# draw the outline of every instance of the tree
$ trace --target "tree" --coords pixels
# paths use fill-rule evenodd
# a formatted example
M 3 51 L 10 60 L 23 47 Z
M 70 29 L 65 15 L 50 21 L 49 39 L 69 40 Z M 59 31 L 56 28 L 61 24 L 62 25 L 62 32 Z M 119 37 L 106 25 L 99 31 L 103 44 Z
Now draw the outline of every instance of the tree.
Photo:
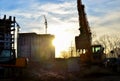
M 103 46 L 105 50 L 106 55 L 107 54 L 112 50 L 114 50 L 120 48 L 120 37 L 119 37 L 116 35 L 104 35 L 102 36 L 98 39 L 93 42 L 93 44 L 99 44 L 103 45 Z M 117 53 L 119 51 L 116 51 L 116 55 Z
M 65 51 L 62 51 L 61 54 L 62 58 L 69 58 L 70 56 L 69 52 Z

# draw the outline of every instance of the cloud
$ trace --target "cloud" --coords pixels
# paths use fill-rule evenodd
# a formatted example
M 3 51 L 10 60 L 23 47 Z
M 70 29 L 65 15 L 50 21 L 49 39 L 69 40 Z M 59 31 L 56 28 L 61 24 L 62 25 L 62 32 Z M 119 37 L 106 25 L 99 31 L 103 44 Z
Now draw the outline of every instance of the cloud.
M 85 8 L 85 10 L 87 14 L 87 19 L 88 17 L 89 24 L 91 28 L 91 30 L 94 30 L 98 36 L 101 35 L 112 33 L 119 32 L 120 28 L 119 29 L 120 23 L 119 24 L 120 19 L 120 15 L 119 17 L 120 13 L 120 9 L 119 6 L 120 8 L 119 2 L 120 4 L 120 0 L 94 0 L 94 3 L 93 0 L 85 0 L 84 3 L 85 5 L 86 3 Z
M 115 34 L 116 32 L 116 36 L 117 35 L 120 29 L 119 27 L 120 25 L 119 20 L 120 22 L 120 16 L 118 16 L 120 13 L 120 12 L 115 12 L 111 13 L 107 13 L 103 16 L 90 16 L 89 19 L 91 28 L 95 33 L 96 31 L 96 33 L 98 36 L 106 34 L 111 34 L 109 33 L 113 34 L 111 33 Z
M 59 14 L 64 14 L 62 15 L 66 14 L 70 14 L 70 13 L 74 7 L 74 4 L 69 2 L 70 3 L 66 2 L 64 3 L 55 3 L 57 4 L 52 3 L 48 3 L 44 5 L 43 5 L 39 8 L 42 8 L 40 9 L 50 13 Z M 49 7 L 48 8 L 48 6 L 49 6 Z
M 75 1 L 71 0 L 57 0 L 62 2 L 59 3 L 55 2 L 42 2 L 42 0 L 30 0 L 29 2 L 26 0 L 14 0 L 17 6 L 17 7 L 10 9 L 10 7 L 8 11 L 3 10 L 2 14 L 13 15 L 11 16 L 16 16 L 16 18 L 21 27 L 21 32 L 26 32 L 26 31 L 30 32 L 39 30 L 40 33 L 43 33 L 44 29 L 44 20 L 43 15 L 46 15 L 48 21 L 49 33 L 53 33 L 53 32 L 49 30 L 55 28 L 55 30 L 59 31 L 59 30 L 67 32 L 69 31 L 70 34 L 70 32 L 75 35 L 76 35 L 76 31 L 78 31 L 79 26 L 78 23 L 78 15 L 76 5 L 76 0 Z M 90 24 L 91 30 L 94 26 L 94 30 L 95 28 L 97 32 L 98 30 L 96 29 L 101 28 L 108 28 L 108 30 L 114 28 L 119 29 L 118 26 L 120 26 L 119 21 L 120 20 L 119 17 L 120 11 L 119 6 L 118 4 L 119 0 L 114 0 L 116 1 L 110 0 L 111 1 L 107 0 L 83 0 L 83 4 L 85 4 L 85 9 L 87 16 L 88 20 Z M 2 5 L 2 3 L 6 3 L 8 0 L 2 0 L 3 2 L 0 2 Z M 8 7 L 12 5 L 14 3 L 10 3 Z M 78 32 L 77 32 L 78 35 L 80 33 Z M 5 2 L 3 1 L 7 1 Z M 115 6 L 112 6 L 113 5 Z
M 1 14 L 0 12 L 1 16 L 4 14 L 6 14 L 8 16 L 15 16 L 18 23 L 21 27 L 20 32 L 34 32 L 42 34 L 45 33 L 45 27 L 44 20 L 45 22 L 43 15 L 45 15 L 47 19 L 48 23 L 48 33 L 53 34 L 57 34 L 59 39 L 66 40 L 65 43 L 67 42 L 68 44 L 68 36 L 69 38 L 69 46 L 70 46 L 72 41 L 73 43 L 76 35 L 77 36 L 80 34 L 79 27 L 78 15 L 77 8 L 76 0 L 28 0 L 11 0 L 14 2 L 9 1 L 9 0 L 1 0 L 0 2 Z M 90 28 L 93 33 L 95 32 L 98 37 L 99 35 L 99 37 L 105 34 L 115 33 L 119 32 L 120 28 L 120 22 L 119 24 L 120 18 L 120 4 L 119 6 L 120 0 L 82 0 L 82 1 L 85 6 L 85 10 L 86 14 L 90 27 Z M 10 2 L 8 4 L 8 1 Z M 4 4 L 6 5 L 3 5 Z M 60 41 L 61 43 L 61 40 Z

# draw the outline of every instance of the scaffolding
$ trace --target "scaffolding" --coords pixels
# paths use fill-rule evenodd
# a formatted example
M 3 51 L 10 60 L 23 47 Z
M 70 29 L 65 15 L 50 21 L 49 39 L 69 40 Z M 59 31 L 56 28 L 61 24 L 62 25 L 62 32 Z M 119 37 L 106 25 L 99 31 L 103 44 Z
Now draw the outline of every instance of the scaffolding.
M 8 16 L 10 17 L 8 18 L 7 19 L 5 14 L 3 18 L 0 18 L 0 63 L 3 63 L 8 61 L 9 63 L 11 59 L 12 60 L 15 59 L 16 55 L 15 50 L 15 37 L 16 31 L 15 30 L 15 26 L 16 20 L 15 22 L 15 17 L 12 18 L 12 16 Z

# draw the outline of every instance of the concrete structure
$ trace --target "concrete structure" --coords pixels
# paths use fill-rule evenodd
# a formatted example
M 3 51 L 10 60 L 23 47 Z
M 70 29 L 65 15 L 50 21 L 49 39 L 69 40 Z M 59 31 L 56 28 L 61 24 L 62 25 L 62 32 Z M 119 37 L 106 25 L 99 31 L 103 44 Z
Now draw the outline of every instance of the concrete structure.
M 54 59 L 55 57 L 55 48 L 52 43 L 53 39 L 54 39 L 54 35 L 47 34 L 43 34 L 29 33 L 20 33 L 18 39 L 18 57 L 26 57 L 30 59 L 30 60 L 37 61 L 47 60 Z

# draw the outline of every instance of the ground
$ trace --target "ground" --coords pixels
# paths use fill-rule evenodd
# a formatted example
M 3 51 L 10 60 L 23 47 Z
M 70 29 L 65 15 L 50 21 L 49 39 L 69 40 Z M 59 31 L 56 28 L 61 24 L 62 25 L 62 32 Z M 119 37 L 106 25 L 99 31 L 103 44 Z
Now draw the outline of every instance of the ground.
M 42 67 L 39 63 L 33 63 L 29 64 L 26 68 L 23 69 L 23 73 L 21 75 L 14 77 L 1 79 L 0 81 L 120 81 L 120 74 L 115 72 L 113 72 L 113 71 L 98 67 L 99 66 L 90 67 L 82 69 L 81 67 L 81 70 L 78 72 L 70 72 L 72 73 L 65 71 L 59 71 L 55 70 Z

